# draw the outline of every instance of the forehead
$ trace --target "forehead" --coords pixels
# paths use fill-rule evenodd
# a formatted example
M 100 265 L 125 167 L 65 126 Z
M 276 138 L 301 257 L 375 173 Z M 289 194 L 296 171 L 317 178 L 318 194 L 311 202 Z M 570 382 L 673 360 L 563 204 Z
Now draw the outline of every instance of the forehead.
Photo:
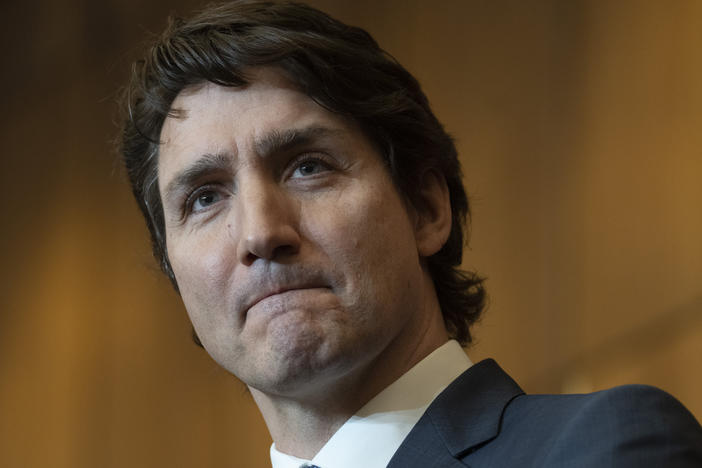
M 323 108 L 302 92 L 278 70 L 271 68 L 259 68 L 249 72 L 249 84 L 242 87 L 227 87 L 206 83 L 185 89 L 175 99 L 172 106 L 175 116 L 166 118 L 161 133 L 160 154 L 173 162 L 179 159 L 178 155 L 229 152 L 237 153 L 246 151 L 272 131 L 279 131 L 310 126 L 322 126 L 341 131 L 356 138 L 364 138 L 355 124 Z

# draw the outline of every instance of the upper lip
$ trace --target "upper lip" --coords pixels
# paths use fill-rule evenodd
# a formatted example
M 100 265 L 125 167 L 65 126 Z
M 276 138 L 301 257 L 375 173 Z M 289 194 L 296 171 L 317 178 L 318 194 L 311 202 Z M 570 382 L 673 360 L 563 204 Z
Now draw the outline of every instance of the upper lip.
M 310 282 L 304 282 L 292 284 L 264 286 L 258 289 L 256 294 L 253 295 L 246 303 L 244 310 L 246 314 L 250 309 L 263 300 L 269 297 L 289 291 L 294 290 L 320 288 L 324 288 L 329 287 L 315 280 Z

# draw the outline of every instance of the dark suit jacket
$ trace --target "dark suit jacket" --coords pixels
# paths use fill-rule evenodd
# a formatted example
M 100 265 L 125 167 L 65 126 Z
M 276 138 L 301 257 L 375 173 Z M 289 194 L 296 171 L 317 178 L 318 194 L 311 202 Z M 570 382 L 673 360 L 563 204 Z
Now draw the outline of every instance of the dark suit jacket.
M 492 360 L 485 360 L 471 367 L 437 397 L 404 441 L 388 465 L 393 468 L 430 467 L 598 467 L 702 467 L 702 428 L 692 415 L 673 397 L 656 388 L 640 385 L 630 385 L 585 395 L 526 395 L 514 381 Z

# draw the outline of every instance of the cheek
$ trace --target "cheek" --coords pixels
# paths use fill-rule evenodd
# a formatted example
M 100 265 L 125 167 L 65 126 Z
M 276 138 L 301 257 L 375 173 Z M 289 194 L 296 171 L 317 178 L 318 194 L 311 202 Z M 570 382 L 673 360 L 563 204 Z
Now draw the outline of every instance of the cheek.
M 391 266 L 398 266 L 412 257 L 415 250 L 412 226 L 404 206 L 395 193 L 388 191 L 382 191 L 378 193 L 372 192 L 363 204 L 359 204 L 353 207 L 355 213 L 350 217 L 362 220 L 347 229 L 353 233 L 357 244 L 370 259 L 373 265 L 377 262 Z
M 347 289 L 362 290 L 374 296 L 382 295 L 388 283 L 395 283 L 400 275 L 411 274 L 418 265 L 418 258 L 411 223 L 404 206 L 396 194 L 381 190 L 370 190 L 366 187 L 364 191 L 358 191 L 355 196 L 346 196 L 338 198 L 326 211 L 317 206 L 301 217 L 308 222 L 305 227 L 311 240 L 324 251 L 334 268 L 343 272 Z
M 231 343 L 230 331 L 238 326 L 235 314 L 227 313 L 231 308 L 230 290 L 228 286 L 232 265 L 231 256 L 221 249 L 215 241 L 199 242 L 195 245 L 178 245 L 176 253 L 170 255 L 173 269 L 179 288 L 181 297 L 191 322 L 204 346 L 217 362 L 224 362 L 218 358 L 221 348 L 220 343 Z
M 190 314 L 197 313 L 197 309 L 215 307 L 224 299 L 221 292 L 227 290 L 226 286 L 232 270 L 235 255 L 229 253 L 221 247 L 222 243 L 210 237 L 200 239 L 196 242 L 168 243 L 171 264 L 180 290 L 181 295 Z

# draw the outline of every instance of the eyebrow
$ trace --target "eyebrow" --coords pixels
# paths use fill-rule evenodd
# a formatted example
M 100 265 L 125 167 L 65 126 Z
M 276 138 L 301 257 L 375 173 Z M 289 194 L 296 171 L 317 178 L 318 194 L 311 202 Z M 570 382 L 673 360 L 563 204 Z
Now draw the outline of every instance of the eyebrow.
M 179 173 L 169 182 L 164 191 L 166 201 L 172 199 L 177 196 L 177 194 L 194 185 L 205 175 L 215 172 L 231 171 L 231 156 L 227 153 L 215 153 L 217 154 L 206 153 L 191 165 Z
M 267 133 L 254 143 L 254 149 L 257 154 L 262 157 L 266 157 L 275 153 L 287 151 L 297 147 L 306 145 L 325 137 L 335 136 L 343 133 L 342 129 L 337 129 L 321 126 L 311 126 L 298 129 L 274 130 Z
M 255 141 L 253 145 L 255 153 L 264 159 L 274 154 L 292 150 L 298 147 L 308 145 L 323 138 L 344 134 L 343 130 L 321 126 L 311 126 L 298 129 L 272 130 Z M 173 199 L 177 194 L 194 185 L 206 175 L 217 172 L 231 172 L 234 156 L 227 152 L 213 154 L 208 152 L 201 156 L 191 165 L 180 172 L 169 182 L 164 191 L 165 200 Z

